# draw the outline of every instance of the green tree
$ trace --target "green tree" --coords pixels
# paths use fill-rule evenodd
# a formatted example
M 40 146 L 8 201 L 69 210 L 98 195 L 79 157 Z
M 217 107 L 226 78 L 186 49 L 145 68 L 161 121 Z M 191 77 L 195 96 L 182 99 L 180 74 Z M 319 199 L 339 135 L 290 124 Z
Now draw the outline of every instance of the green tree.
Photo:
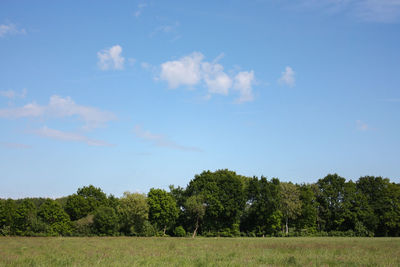
M 156 225 L 163 230 L 164 236 L 168 227 L 171 227 L 174 223 L 178 216 L 178 209 L 174 198 L 164 190 L 151 188 L 148 194 L 149 216 L 150 222 Z
M 185 207 L 185 211 L 190 219 L 191 217 L 193 222 L 194 220 L 194 228 L 192 237 L 193 239 L 196 235 L 199 228 L 200 224 L 204 217 L 206 210 L 206 204 L 202 195 L 193 195 L 186 200 L 184 207 Z
M 301 209 L 300 214 L 296 220 L 296 228 L 299 230 L 305 230 L 308 232 L 314 232 L 316 229 L 316 225 L 318 213 L 318 205 L 315 194 L 315 184 L 309 185 L 311 184 L 302 184 L 299 189 L 300 195 Z
M 18 206 L 14 215 L 13 223 L 12 232 L 18 235 L 30 235 L 33 233 L 32 228 L 36 218 L 36 214 L 37 212 L 36 207 L 33 202 L 29 199 L 24 199 Z
M 285 231 L 286 235 L 287 235 L 289 231 L 288 222 L 289 224 L 289 219 L 292 220 L 296 219 L 299 214 L 300 216 L 301 208 L 300 193 L 297 186 L 291 183 L 280 183 L 280 209 L 284 217 L 285 221 Z
M 118 223 L 118 217 L 114 209 L 110 207 L 105 206 L 101 206 L 95 210 L 93 218 L 93 226 L 96 233 L 100 235 L 115 235 L 117 231 L 119 226 Z
M 142 235 L 144 222 L 148 219 L 149 207 L 147 203 L 146 195 L 137 193 L 124 192 L 123 197 L 119 200 L 119 204 L 117 210 L 120 215 L 121 219 L 121 229 L 124 234 L 128 235 L 132 234 L 137 235 Z
M 207 171 L 203 172 L 199 175 L 196 175 L 194 179 L 190 181 L 186 191 L 188 197 L 195 195 L 201 195 L 207 208 L 205 214 L 202 227 L 204 231 L 216 232 L 229 230 L 233 235 L 239 235 L 239 225 L 240 219 L 245 203 L 244 179 L 233 171 L 225 170 L 218 170 L 214 172 Z
M 338 231 L 344 221 L 344 208 L 343 204 L 345 193 L 345 178 L 341 177 L 336 174 L 329 174 L 322 179 L 319 179 L 317 183 L 319 191 L 318 192 L 317 199 L 319 203 L 319 216 L 322 228 L 322 230 L 329 231 Z
M 59 203 L 51 199 L 47 199 L 40 207 L 38 211 L 38 215 L 44 222 L 50 226 L 50 234 L 67 235 L 71 233 L 71 226 L 70 219 L 67 213 L 64 211 Z
M 274 178 L 269 181 L 263 176 L 259 180 L 256 176 L 249 180 L 247 190 L 246 188 L 247 196 L 247 202 L 244 215 L 242 218 L 241 227 L 242 231 L 252 233 L 258 236 L 277 234 L 281 227 L 282 215 L 279 209 L 280 201 L 280 183 L 278 179 Z
M 65 209 L 68 214 L 73 221 L 80 219 L 87 216 L 89 214 L 94 212 L 94 210 L 101 206 L 112 206 L 115 202 L 115 198 L 111 195 L 109 200 L 105 193 L 99 188 L 94 187 L 93 185 L 89 185 L 78 189 L 76 194 L 67 197 L 65 205 Z
M 74 194 L 69 196 L 68 195 L 65 206 L 65 210 L 73 221 L 78 220 L 88 215 L 89 213 L 93 211 L 91 206 L 89 205 L 89 201 L 84 197 L 80 195 Z

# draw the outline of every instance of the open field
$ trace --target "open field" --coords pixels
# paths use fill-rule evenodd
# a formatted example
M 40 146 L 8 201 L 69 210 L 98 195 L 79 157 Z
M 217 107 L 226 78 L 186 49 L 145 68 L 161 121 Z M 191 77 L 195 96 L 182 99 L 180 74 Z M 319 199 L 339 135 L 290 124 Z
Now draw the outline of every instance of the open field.
M 142 238 L 120 237 L 86 237 L 58 238 L 0 237 L 0 266 L 7 266 L 113 266 L 166 266 L 260 266 L 264 265 L 279 266 L 283 265 L 296 266 L 400 266 L 400 238 L 253 238 Z

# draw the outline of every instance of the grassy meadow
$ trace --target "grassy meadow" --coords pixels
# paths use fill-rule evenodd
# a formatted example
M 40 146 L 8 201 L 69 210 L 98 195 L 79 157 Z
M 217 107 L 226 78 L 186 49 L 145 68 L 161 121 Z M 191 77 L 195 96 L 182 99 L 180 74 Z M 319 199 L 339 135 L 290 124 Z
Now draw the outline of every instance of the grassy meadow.
M 289 238 L 155 238 L 111 237 L 34 237 L 0 237 L 0 266 L 143 266 L 275 266 L 400 266 L 400 238 L 325 238 L 319 237 Z

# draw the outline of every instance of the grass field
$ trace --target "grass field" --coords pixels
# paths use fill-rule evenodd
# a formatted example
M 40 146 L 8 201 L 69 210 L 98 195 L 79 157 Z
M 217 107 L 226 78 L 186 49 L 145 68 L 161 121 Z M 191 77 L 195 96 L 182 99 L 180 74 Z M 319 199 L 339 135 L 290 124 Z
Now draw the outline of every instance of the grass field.
M 274 238 L 199 238 L 195 239 L 185 238 L 132 238 L 128 237 L 56 238 L 0 237 L 0 266 L 147 266 L 272 266 L 400 266 L 400 238 Z

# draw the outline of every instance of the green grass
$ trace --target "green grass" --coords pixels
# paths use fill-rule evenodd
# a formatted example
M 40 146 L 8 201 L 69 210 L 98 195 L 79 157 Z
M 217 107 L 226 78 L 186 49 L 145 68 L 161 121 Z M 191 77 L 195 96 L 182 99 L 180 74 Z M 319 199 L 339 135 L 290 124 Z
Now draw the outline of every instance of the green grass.
M 24 237 L 0 237 L 0 266 L 400 266 L 400 238 L 394 238 L 287 238 L 198 238 L 194 239 L 186 238 L 142 238 L 120 237 L 62 238 L 38 237 L 34 238 Z

